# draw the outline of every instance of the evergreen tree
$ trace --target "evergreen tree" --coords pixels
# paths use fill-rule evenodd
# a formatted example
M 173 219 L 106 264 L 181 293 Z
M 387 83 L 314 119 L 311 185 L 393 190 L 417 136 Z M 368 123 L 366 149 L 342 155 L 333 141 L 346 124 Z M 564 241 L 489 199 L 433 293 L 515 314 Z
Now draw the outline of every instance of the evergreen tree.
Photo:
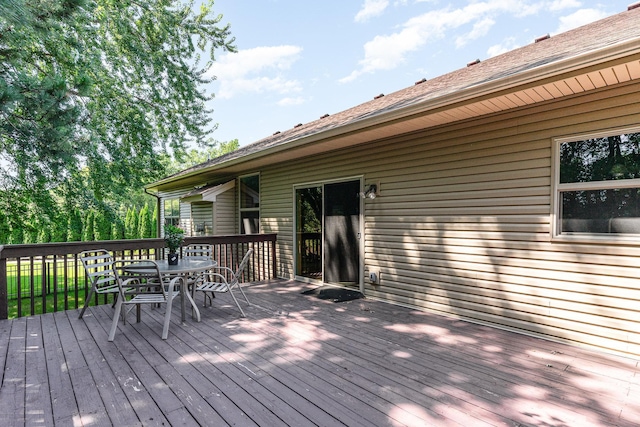
M 51 235 L 50 230 L 51 228 L 49 224 L 40 224 L 38 225 L 37 234 L 37 243 L 46 243 L 51 242 Z
M 158 236 L 158 203 L 154 203 L 154 209 L 152 215 L 152 217 L 151 238 L 157 238 Z
M 23 228 L 21 227 L 12 226 L 11 229 L 9 241 L 8 243 L 11 244 L 20 244 L 24 242 L 24 235 Z
M 109 220 L 110 214 L 103 211 L 97 211 L 94 215 L 94 232 L 95 240 L 101 241 L 105 240 L 109 240 L 111 236 L 111 223 Z
M 85 219 L 83 223 L 83 228 L 82 241 L 95 241 L 94 224 L 94 210 L 89 210 L 86 214 Z
M 138 238 L 144 239 L 151 237 L 151 219 L 148 204 L 145 204 L 141 209 L 139 213 L 138 228 Z
M 10 237 L 10 230 L 9 223 L 8 225 L 6 214 L 5 216 L 3 212 L 0 212 L 0 245 L 7 244 L 9 243 Z
M 138 216 L 134 208 L 130 207 L 127 212 L 125 220 L 125 239 L 137 239 L 138 233 Z
M 32 218 L 28 218 L 26 222 L 25 220 L 24 226 L 23 239 L 23 243 L 28 244 L 38 243 L 39 228 L 37 224 L 33 220 Z
M 111 231 L 111 240 L 120 240 L 125 239 L 125 230 L 124 223 L 120 218 L 116 218 L 113 222 L 112 224 Z
M 68 217 L 68 227 L 67 241 L 81 241 L 83 236 L 83 226 L 81 214 L 79 210 L 73 209 L 70 213 Z

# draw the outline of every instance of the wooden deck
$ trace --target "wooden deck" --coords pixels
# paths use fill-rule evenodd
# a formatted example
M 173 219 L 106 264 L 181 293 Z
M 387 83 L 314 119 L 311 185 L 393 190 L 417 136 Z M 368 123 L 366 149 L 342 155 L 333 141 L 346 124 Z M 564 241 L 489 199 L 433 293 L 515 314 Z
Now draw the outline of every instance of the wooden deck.
M 300 293 L 312 287 L 298 282 L 276 281 L 246 287 L 253 305 L 247 309 L 248 319 L 241 319 L 227 294 L 218 297 L 211 308 L 202 309 L 202 322 L 179 323 L 179 312 L 174 313 L 168 339 L 161 341 L 162 310 L 144 310 L 142 323 L 122 325 L 113 343 L 106 342 L 112 307 L 92 307 L 81 321 L 76 310 L 0 322 L 1 377 L 0 400 L 0 424 L 4 426 L 135 426 L 139 425 L 190 426 L 404 426 L 638 426 L 640 422 L 640 366 L 638 361 L 604 354 L 365 299 L 335 303 Z

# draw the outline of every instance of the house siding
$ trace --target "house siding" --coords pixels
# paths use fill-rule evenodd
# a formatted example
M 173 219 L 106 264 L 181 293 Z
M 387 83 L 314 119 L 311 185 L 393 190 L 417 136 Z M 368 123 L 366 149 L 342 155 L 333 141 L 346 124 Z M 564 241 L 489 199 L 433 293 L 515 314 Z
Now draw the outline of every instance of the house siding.
M 157 195 L 160 200 L 160 221 L 161 229 L 162 231 L 165 223 L 164 208 L 164 200 L 179 198 L 188 193 L 192 188 L 180 188 L 178 189 L 174 189 L 170 191 L 161 192 Z M 185 230 L 185 234 L 190 235 L 191 227 L 191 204 L 180 202 L 180 227 Z
M 222 235 L 229 234 L 234 234 L 238 232 L 238 226 L 236 200 L 237 200 L 236 191 L 236 186 L 232 189 L 224 192 L 218 195 L 214 204 L 214 234 Z
M 379 198 L 364 201 L 364 269 L 380 272 L 380 285 L 363 284 L 366 296 L 531 334 L 627 354 L 640 355 L 640 245 L 628 244 L 588 244 L 553 241 L 551 235 L 552 194 L 552 138 L 640 124 L 640 84 L 633 83 L 545 104 L 450 125 L 374 143 L 328 153 L 284 165 L 275 165 L 261 171 L 261 214 L 263 231 L 278 233 L 279 276 L 293 277 L 293 185 L 363 175 L 365 184 L 380 182 Z

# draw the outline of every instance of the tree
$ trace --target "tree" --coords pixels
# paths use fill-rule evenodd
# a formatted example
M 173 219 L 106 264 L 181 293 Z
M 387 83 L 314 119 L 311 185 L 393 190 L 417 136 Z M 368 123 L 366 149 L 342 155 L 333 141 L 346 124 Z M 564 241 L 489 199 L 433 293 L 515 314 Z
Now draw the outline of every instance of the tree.
M 130 207 L 127 211 L 125 219 L 125 225 L 124 223 L 125 233 L 125 239 L 138 239 L 138 226 L 137 219 L 138 217 L 134 208 Z
M 151 238 L 157 238 L 158 236 L 158 203 L 154 203 L 154 209 L 152 215 L 152 219 Z
M 204 89 L 207 80 L 203 77 L 217 50 L 235 51 L 228 25 L 220 25 L 222 17 L 213 15 L 211 0 L 196 10 L 193 1 L 185 4 L 177 0 L 139 0 L 135 2 L 103 0 L 3 0 L 0 4 L 0 156 L 7 164 L 0 173 L 3 185 L 0 196 L 6 203 L 16 191 L 37 205 L 33 212 L 44 211 L 52 192 L 61 200 L 77 202 L 76 207 L 86 209 L 119 199 L 128 188 L 140 188 L 142 184 L 164 176 L 168 149 L 180 157 L 192 141 L 203 147 L 214 146 L 209 134 L 215 129 L 205 103 L 209 98 Z M 6 214 L 12 217 L 19 216 L 21 211 L 13 210 Z
M 82 233 L 83 229 L 82 224 L 82 218 L 80 212 L 76 209 L 72 209 L 69 215 L 68 220 L 68 228 L 67 241 L 78 241 L 82 240 Z
M 8 224 L 6 215 L 1 211 L 0 212 L 0 245 L 8 243 L 10 238 L 10 229 L 9 224 Z
M 112 225 L 111 234 L 111 240 L 121 240 L 125 238 L 125 230 L 123 221 L 119 218 L 116 218 L 113 223 Z
M 110 240 L 111 236 L 112 229 L 111 225 L 113 221 L 111 213 L 104 210 L 96 211 L 94 217 L 94 232 L 95 240 Z
M 138 228 L 138 238 L 144 239 L 145 238 L 151 238 L 151 219 L 148 205 L 146 203 L 141 209 L 139 213 Z
M 91 241 L 95 240 L 94 225 L 94 211 L 88 210 L 86 214 L 85 218 L 83 222 L 83 226 L 82 241 Z

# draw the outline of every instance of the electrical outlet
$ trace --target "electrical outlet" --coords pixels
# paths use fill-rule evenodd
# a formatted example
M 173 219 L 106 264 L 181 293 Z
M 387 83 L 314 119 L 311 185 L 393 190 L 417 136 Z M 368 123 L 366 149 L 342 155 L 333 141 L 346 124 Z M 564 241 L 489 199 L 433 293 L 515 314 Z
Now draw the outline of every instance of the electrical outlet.
M 379 284 L 380 279 L 380 275 L 379 271 L 371 270 L 369 272 L 369 281 L 373 284 Z

